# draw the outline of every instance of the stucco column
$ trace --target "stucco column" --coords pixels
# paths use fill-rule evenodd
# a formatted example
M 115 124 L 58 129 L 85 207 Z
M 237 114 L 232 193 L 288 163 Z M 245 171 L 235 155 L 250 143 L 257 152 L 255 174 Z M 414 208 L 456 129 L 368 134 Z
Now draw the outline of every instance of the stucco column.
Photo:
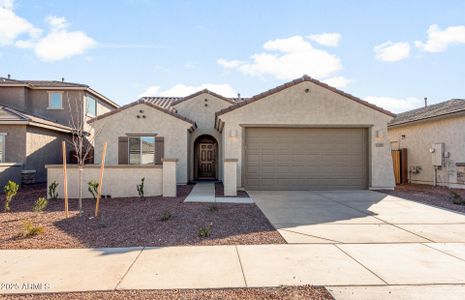
M 163 163 L 163 196 L 166 197 L 176 197 L 177 193 L 176 192 L 176 165 L 178 160 L 176 159 L 172 159 L 164 158 L 166 159 L 162 159 Z
M 225 159 L 224 162 L 224 195 L 227 196 L 237 196 L 237 167 L 238 159 Z

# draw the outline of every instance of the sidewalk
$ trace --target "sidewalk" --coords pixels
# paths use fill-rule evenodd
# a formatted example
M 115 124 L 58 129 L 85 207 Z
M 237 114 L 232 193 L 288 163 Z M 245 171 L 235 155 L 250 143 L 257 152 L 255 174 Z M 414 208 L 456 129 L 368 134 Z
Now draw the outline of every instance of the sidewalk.
M 194 187 L 190 193 L 183 202 L 194 202 L 217 203 L 236 203 L 250 204 L 254 203 L 253 198 L 235 197 L 216 197 L 215 188 L 215 182 L 200 182 L 196 183 Z
M 447 285 L 455 286 L 450 289 L 441 289 L 442 297 L 449 298 L 446 293 L 465 294 L 465 244 L 413 244 L 338 244 L 303 244 L 232 246 L 205 246 L 145 248 L 68 249 L 32 250 L 0 250 L 0 282 L 3 286 L 0 293 L 32 293 L 86 291 L 125 289 L 168 289 L 201 288 L 267 287 L 283 285 L 302 285 L 306 284 L 327 286 L 332 293 L 343 298 L 350 298 L 353 292 L 348 286 L 359 286 L 358 293 L 359 298 L 377 293 L 385 293 L 395 286 L 407 285 L 406 289 L 422 284 L 421 291 L 427 292 L 428 288 L 422 285 L 442 286 Z

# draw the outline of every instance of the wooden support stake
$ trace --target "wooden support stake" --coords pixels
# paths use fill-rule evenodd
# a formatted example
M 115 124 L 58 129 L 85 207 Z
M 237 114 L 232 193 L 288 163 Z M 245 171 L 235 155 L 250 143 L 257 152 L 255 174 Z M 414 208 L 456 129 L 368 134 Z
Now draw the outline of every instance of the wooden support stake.
M 103 182 L 103 176 L 105 160 L 106 151 L 107 147 L 107 143 L 105 141 L 103 148 L 102 156 L 101 160 L 100 175 L 99 181 L 98 192 L 96 202 L 95 217 L 98 217 L 99 213 L 99 204 L 101 197 L 102 188 Z
M 66 151 L 66 142 L 64 141 L 62 141 L 63 164 L 63 184 L 65 208 L 65 215 L 67 219 L 69 216 L 68 194 L 67 178 Z

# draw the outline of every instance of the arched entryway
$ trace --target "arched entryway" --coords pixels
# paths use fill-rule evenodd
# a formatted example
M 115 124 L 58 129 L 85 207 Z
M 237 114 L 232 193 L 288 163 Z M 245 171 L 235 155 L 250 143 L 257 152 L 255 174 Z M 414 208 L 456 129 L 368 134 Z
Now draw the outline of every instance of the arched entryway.
M 201 135 L 195 140 L 194 145 L 194 179 L 198 180 L 201 179 L 217 179 L 218 173 L 218 143 L 216 139 L 210 135 Z

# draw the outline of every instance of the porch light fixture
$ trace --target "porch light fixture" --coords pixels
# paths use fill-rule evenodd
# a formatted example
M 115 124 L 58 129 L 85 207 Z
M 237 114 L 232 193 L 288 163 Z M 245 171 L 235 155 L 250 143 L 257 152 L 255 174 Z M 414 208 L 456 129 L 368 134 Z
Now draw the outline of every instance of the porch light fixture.
M 381 128 L 380 130 L 377 130 L 376 133 L 376 138 L 379 139 L 383 139 L 384 137 L 384 132 Z
M 229 132 L 229 137 L 233 137 L 231 138 L 237 137 L 237 130 L 235 129 L 231 129 Z

